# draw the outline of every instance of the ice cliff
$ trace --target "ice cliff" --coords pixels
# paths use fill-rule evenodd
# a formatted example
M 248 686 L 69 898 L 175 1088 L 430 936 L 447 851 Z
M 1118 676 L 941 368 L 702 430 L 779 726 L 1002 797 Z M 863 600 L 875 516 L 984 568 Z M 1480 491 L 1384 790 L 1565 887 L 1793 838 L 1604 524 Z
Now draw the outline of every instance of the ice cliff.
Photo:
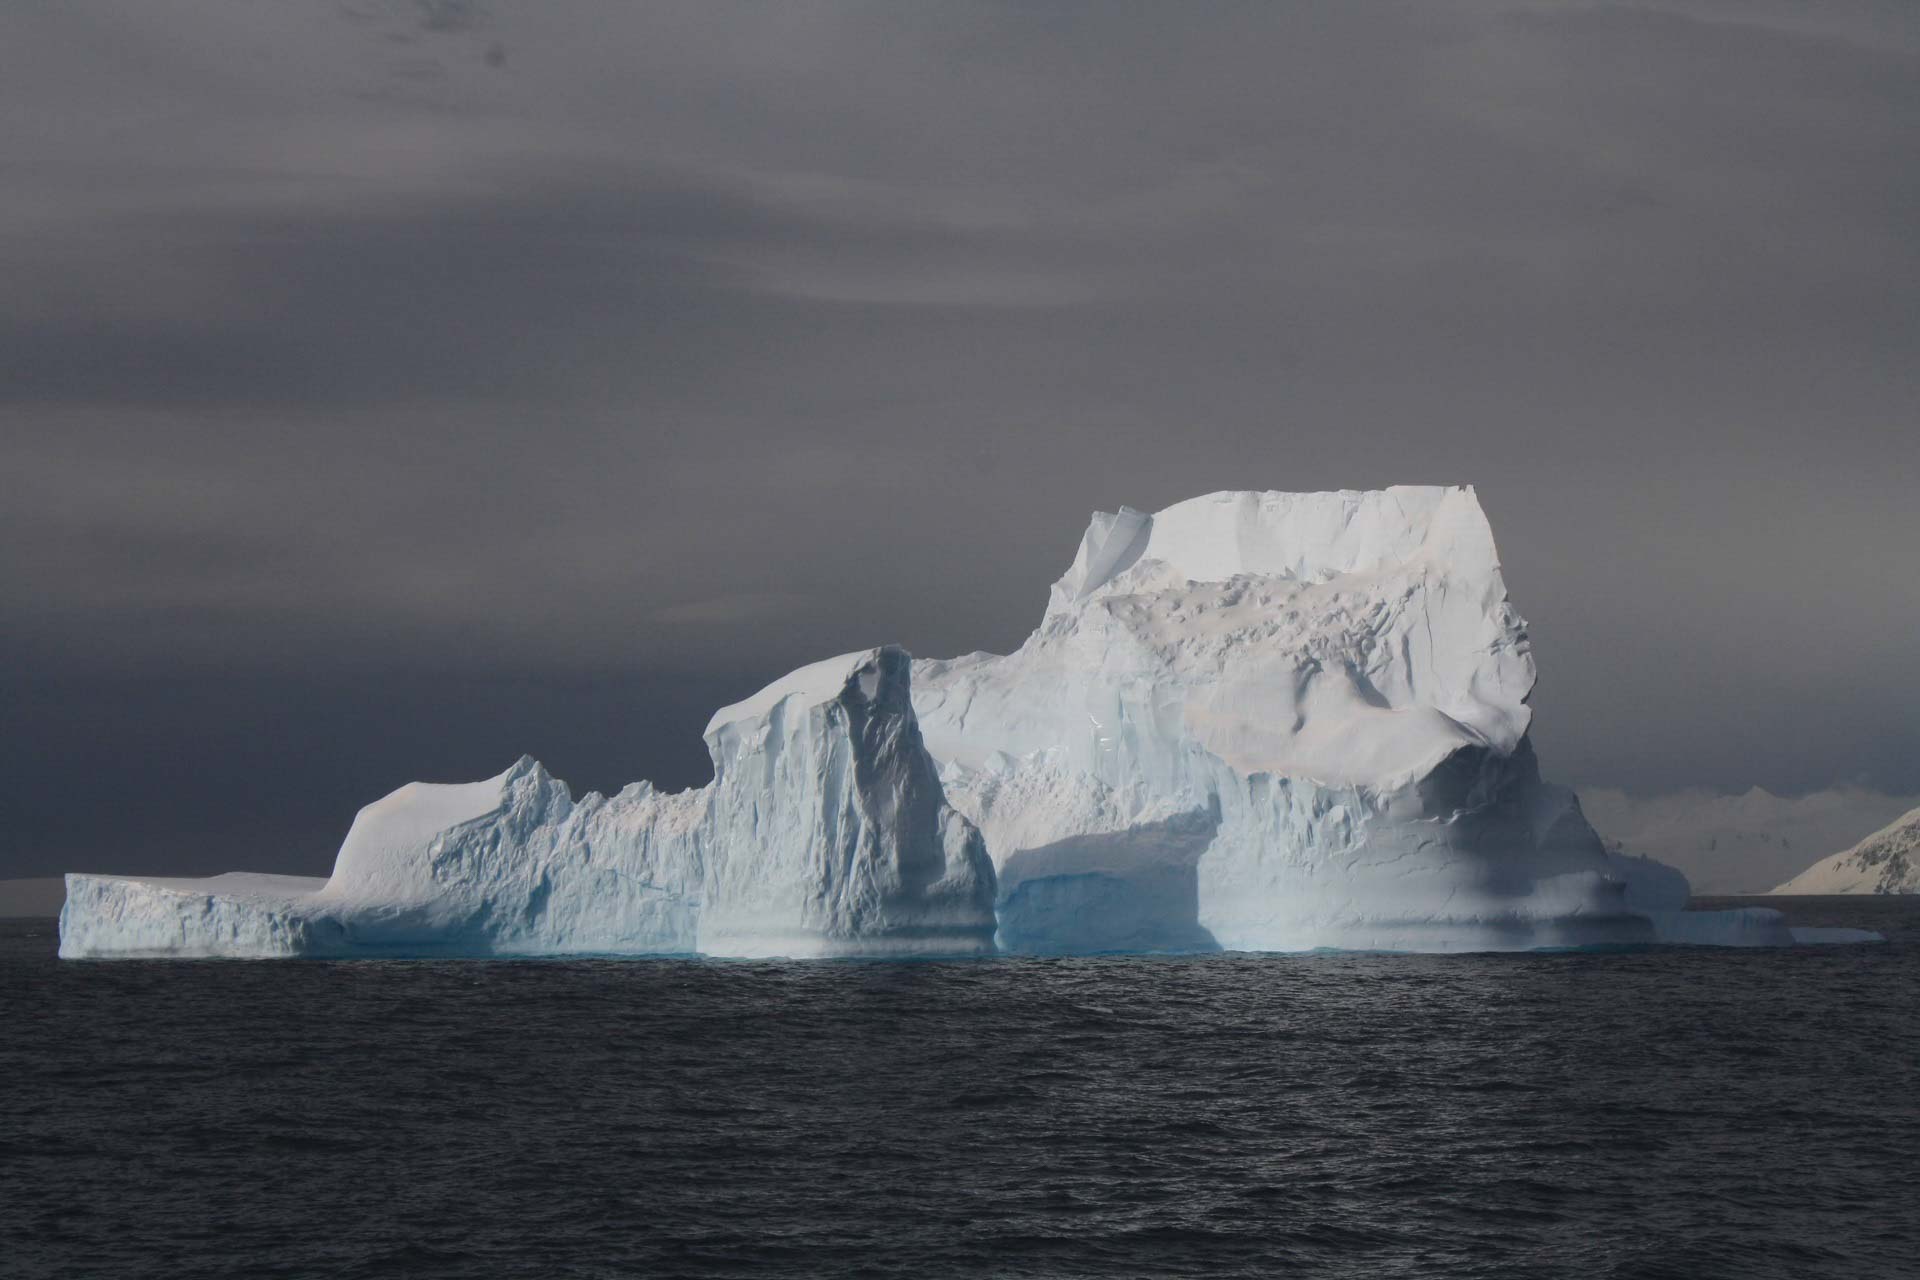
M 815 664 L 714 715 L 705 733 L 716 776 L 707 787 L 671 795 L 637 782 L 611 798 L 591 793 L 575 802 L 564 785 L 527 757 L 494 779 L 466 785 L 411 784 L 360 811 L 326 880 L 238 874 L 192 881 L 71 875 L 60 924 L 63 957 L 199 955 L 275 956 L 709 953 L 726 956 L 979 953 L 992 950 L 994 875 L 977 829 L 945 803 L 933 764 L 922 748 L 909 696 L 910 659 L 890 646 Z
M 1037 630 L 1016 653 L 915 663 L 916 709 L 952 802 L 981 827 L 999 870 L 1001 944 L 1025 951 L 1360 948 L 1406 950 L 1500 949 L 1651 942 L 1678 927 L 1686 881 L 1657 864 L 1609 855 L 1569 790 L 1542 782 L 1527 735 L 1535 668 L 1525 624 L 1509 602 L 1488 523 L 1471 488 L 1403 487 L 1373 492 L 1209 494 L 1150 515 L 1128 509 L 1095 515 Z M 1764 914 L 1684 923 L 1691 941 L 1786 941 L 1777 916 Z
M 1770 891 L 1777 895 L 1871 894 L 1920 894 L 1920 808 L 1916 808 L 1848 849 L 1816 862 L 1798 875 Z
M 1686 913 L 1684 876 L 1604 849 L 1569 790 L 1542 781 L 1527 735 L 1535 667 L 1524 622 L 1509 602 L 1488 524 L 1471 488 L 1407 487 L 1375 492 L 1212 494 L 1156 513 L 1096 514 L 1035 632 L 1016 653 L 913 663 L 896 647 L 815 663 L 714 716 L 705 733 L 716 776 L 705 789 L 663 795 L 644 783 L 578 801 L 530 759 L 481 784 L 405 787 L 359 814 L 326 881 L 250 875 L 188 881 L 72 875 L 62 923 L 62 956 L 693 953 L 729 956 L 977 953 L 1001 950 L 1064 953 L 1122 950 L 1507 949 L 1673 941 L 1758 945 L 1794 941 L 1777 911 Z

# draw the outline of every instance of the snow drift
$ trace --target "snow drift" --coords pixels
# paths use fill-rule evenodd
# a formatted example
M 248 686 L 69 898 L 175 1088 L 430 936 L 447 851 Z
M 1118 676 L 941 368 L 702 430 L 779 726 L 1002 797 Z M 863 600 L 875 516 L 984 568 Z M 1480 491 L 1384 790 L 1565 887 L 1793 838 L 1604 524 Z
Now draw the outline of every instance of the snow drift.
M 1535 668 L 1524 622 L 1509 602 L 1488 524 L 1471 488 L 1412 487 L 1373 492 L 1212 494 L 1151 514 L 1096 514 L 1033 636 L 1015 653 L 913 663 L 891 647 L 811 665 L 716 715 L 705 733 L 716 776 L 706 788 L 666 796 L 644 783 L 578 801 L 529 759 L 484 784 L 407 787 L 361 812 L 327 881 L 237 875 L 189 882 L 72 875 L 62 925 L 63 956 L 696 953 L 731 956 L 978 953 L 999 948 L 1027 952 L 1350 948 L 1445 951 L 1681 942 L 1770 945 L 1795 940 L 1777 912 L 1687 913 L 1684 876 L 1604 849 L 1570 790 L 1543 782 L 1527 736 Z

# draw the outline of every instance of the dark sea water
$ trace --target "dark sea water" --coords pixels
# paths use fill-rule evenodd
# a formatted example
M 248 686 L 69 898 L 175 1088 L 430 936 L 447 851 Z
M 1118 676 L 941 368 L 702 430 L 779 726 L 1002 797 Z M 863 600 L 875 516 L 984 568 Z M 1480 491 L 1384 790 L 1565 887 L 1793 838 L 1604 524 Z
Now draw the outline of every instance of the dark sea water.
M 557 962 L 59 962 L 51 921 L 0 924 L 0 1274 L 7 1277 L 1218 1276 L 1920 1276 L 1920 900 L 1795 899 L 1794 923 L 1868 926 L 1889 934 L 1887 946 L 1432 957 L 1328 955 L 893 963 Z

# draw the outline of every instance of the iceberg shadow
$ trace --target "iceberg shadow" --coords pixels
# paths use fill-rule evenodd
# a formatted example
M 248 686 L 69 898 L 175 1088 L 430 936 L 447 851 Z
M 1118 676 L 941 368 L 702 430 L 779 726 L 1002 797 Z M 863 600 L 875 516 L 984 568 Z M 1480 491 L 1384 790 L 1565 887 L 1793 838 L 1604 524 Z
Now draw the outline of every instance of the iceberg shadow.
M 1214 816 L 1196 811 L 1161 822 L 1116 832 L 1075 836 L 1014 854 L 999 870 L 998 949 L 1009 954 L 1079 954 L 1125 952 L 1218 952 L 1223 948 L 1198 919 L 1198 860 L 1213 840 L 1218 824 Z

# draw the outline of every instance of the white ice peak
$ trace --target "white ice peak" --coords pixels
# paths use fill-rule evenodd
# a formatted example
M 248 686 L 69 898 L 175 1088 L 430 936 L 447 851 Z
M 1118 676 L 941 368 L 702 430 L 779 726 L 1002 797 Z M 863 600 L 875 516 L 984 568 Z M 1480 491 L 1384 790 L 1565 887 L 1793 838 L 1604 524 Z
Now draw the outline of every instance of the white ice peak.
M 1016 755 L 1057 747 L 1081 771 L 1104 777 L 1121 756 L 1195 744 L 1247 775 L 1265 773 L 1338 785 L 1400 786 L 1463 746 L 1512 752 L 1526 732 L 1535 670 L 1524 622 L 1509 604 L 1487 523 L 1471 488 L 1399 487 L 1367 493 L 1221 493 L 1180 503 L 1149 517 L 1130 509 L 1094 515 L 1070 569 L 1054 586 L 1044 624 L 1015 656 L 922 664 L 915 701 L 935 755 L 977 768 L 991 750 Z M 995 733 L 967 733 L 964 726 L 983 696 L 997 708 Z M 997 673 L 990 681 L 971 677 L 983 660 Z M 1134 762 L 1161 774 L 1176 761 Z M 1026 675 L 1007 678 L 1004 663 L 1017 663 Z
M 1055 601 L 1085 599 L 1139 560 L 1158 560 L 1171 574 L 1190 582 L 1225 582 L 1240 576 L 1274 577 L 1315 584 L 1343 574 L 1378 572 L 1420 558 L 1446 565 L 1465 578 L 1498 577 L 1499 568 L 1489 527 L 1472 487 L 1397 486 L 1383 490 L 1303 493 L 1227 491 L 1186 500 L 1149 516 L 1123 506 L 1117 514 L 1095 513 L 1071 568 L 1055 587 Z

